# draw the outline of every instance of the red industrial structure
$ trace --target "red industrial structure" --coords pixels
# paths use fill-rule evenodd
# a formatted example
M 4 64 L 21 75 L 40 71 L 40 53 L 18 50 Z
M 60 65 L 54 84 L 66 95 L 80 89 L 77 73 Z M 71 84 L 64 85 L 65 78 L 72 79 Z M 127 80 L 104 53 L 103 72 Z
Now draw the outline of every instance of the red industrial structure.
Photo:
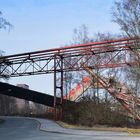
M 138 98 L 136 94 L 132 91 L 130 91 L 128 87 L 124 84 L 117 81 L 113 78 L 111 76 L 111 80 L 109 80 L 106 78 L 103 79 L 101 76 L 96 74 L 92 69 L 87 67 L 84 64 L 83 66 L 88 73 L 89 73 L 92 78 L 92 81 L 96 79 L 97 83 L 98 81 L 101 87 L 102 85 L 102 88 L 106 89 L 110 95 L 114 97 L 134 118 L 140 120 L 140 112 L 139 108 L 140 104 L 140 98 Z
M 0 58 L 0 77 L 14 77 L 25 76 L 34 75 L 45 74 L 54 73 L 54 108 L 56 109 L 57 104 L 62 105 L 63 101 L 63 76 L 64 72 L 75 71 L 85 70 L 85 68 L 85 67 L 81 66 L 84 62 L 84 66 L 87 68 L 94 69 L 112 68 L 121 67 L 126 67 L 134 65 L 138 65 L 137 64 L 135 60 L 130 60 L 130 54 L 132 53 L 136 53 L 136 49 L 139 49 L 140 42 L 140 38 L 121 38 L 123 39 L 108 40 L 99 42 L 95 42 L 89 43 L 70 46 L 65 46 L 60 48 L 56 48 L 45 50 L 33 52 L 24 53 L 20 54 L 5 56 Z M 58 92 L 60 93 L 60 99 L 61 97 L 60 103 L 57 103 L 56 97 Z M 56 82 L 57 77 L 58 73 L 60 77 L 60 83 Z M 77 88 L 81 87 L 78 84 L 76 88 Z M 88 84 L 87 87 L 85 88 L 88 88 Z

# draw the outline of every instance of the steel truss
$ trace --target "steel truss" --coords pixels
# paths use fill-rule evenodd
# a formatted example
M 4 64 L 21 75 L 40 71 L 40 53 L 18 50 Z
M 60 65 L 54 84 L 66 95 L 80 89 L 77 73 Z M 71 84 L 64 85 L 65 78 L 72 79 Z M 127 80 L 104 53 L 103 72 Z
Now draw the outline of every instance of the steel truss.
M 12 77 L 25 76 L 43 74 L 54 73 L 54 71 L 61 72 L 60 64 L 62 60 L 63 62 L 63 72 L 74 71 L 82 70 L 81 63 L 82 62 L 84 62 L 87 66 L 97 68 L 110 68 L 119 67 L 123 66 L 127 64 L 131 64 L 133 62 L 128 61 L 128 57 L 130 53 L 130 51 L 134 49 L 133 45 L 140 42 L 140 39 L 130 39 L 126 38 L 126 39 L 113 40 L 83 44 L 79 45 L 62 47 L 63 48 L 58 48 L 41 51 L 25 53 L 21 54 L 6 56 L 0 58 L 0 77 L 6 76 Z M 54 66 L 54 62 L 56 58 L 57 59 L 56 63 Z
M 67 46 L 59 48 L 50 49 L 41 51 L 31 52 L 19 54 L 0 57 L 0 77 L 14 77 L 25 76 L 36 75 L 54 73 L 54 107 L 56 108 L 57 104 L 58 104 L 62 105 L 63 99 L 63 73 L 65 72 L 74 71 L 78 71 L 83 70 L 83 67 L 81 67 L 81 63 L 84 63 L 88 67 L 96 69 L 99 68 L 112 68 L 125 66 L 135 64 L 135 61 L 130 61 L 130 52 L 134 52 L 135 50 L 140 48 L 135 46 L 139 46 L 140 42 L 140 38 L 122 38 L 124 39 L 110 40 L 100 42 L 96 42 L 90 43 L 71 46 Z M 61 99 L 60 103 L 56 103 L 56 99 L 57 93 L 58 91 L 61 98 Z M 57 83 L 57 76 L 59 73 L 60 81 L 61 82 Z

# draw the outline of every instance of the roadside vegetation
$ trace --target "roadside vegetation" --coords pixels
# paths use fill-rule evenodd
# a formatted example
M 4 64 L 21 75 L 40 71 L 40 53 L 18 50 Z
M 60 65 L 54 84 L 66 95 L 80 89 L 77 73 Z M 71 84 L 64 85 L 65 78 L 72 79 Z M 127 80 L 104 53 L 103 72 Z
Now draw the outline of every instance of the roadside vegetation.
M 127 115 L 124 109 L 119 107 L 114 109 L 111 107 L 114 106 L 109 102 L 105 102 L 100 100 L 93 97 L 93 98 L 86 96 L 80 100 L 80 101 L 73 104 L 69 103 L 64 104 L 63 109 L 64 109 L 63 120 L 68 123 L 70 124 L 74 124 L 79 125 L 92 127 L 95 125 L 106 125 L 111 126 L 126 127 L 128 124 L 128 117 L 124 115 Z M 125 113 L 121 114 L 120 112 L 125 112 Z M 115 106 L 117 106 L 117 104 L 113 105 Z

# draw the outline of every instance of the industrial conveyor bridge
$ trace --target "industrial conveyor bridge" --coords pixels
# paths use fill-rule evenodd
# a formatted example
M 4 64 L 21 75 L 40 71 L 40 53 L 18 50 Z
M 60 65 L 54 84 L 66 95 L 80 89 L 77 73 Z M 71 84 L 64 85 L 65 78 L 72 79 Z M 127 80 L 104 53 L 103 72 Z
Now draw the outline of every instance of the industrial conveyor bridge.
M 84 64 L 88 68 L 94 69 L 124 67 L 138 65 L 137 61 L 135 60 L 130 59 L 132 53 L 133 54 L 138 56 L 136 59 L 139 59 L 139 56 L 138 52 L 140 43 L 140 39 L 138 38 L 120 38 L 122 39 L 109 40 L 98 42 L 94 42 L 76 45 L 70 46 L 65 46 L 60 48 L 56 48 L 45 50 L 25 53 L 6 56 L 0 57 L 0 76 L 1 78 L 6 77 L 13 77 L 28 76 L 33 75 L 48 74 L 53 73 L 54 75 L 54 97 L 53 104 L 55 109 L 57 104 L 58 104 L 62 105 L 63 101 L 63 90 L 64 72 L 76 71 L 85 70 L 85 68 L 80 64 Z M 57 83 L 57 77 L 58 73 L 60 78 L 60 83 Z M 58 102 L 57 98 L 57 95 L 58 91 L 60 94 L 60 99 Z

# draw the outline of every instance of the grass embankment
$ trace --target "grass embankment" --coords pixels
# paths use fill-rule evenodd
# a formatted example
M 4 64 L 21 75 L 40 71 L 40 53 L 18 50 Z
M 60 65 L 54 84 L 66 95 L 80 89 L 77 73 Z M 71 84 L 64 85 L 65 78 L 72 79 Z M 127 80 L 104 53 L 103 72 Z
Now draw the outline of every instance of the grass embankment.
M 124 128 L 120 127 L 109 127 L 105 125 L 96 125 L 92 127 L 89 127 L 77 125 L 71 125 L 61 121 L 57 121 L 57 123 L 61 126 L 65 128 L 74 129 L 86 130 L 101 131 L 107 131 L 122 132 L 126 132 L 130 134 L 130 135 L 133 134 L 131 135 L 136 134 L 138 134 L 140 137 L 140 129 L 129 128 L 125 127 Z

